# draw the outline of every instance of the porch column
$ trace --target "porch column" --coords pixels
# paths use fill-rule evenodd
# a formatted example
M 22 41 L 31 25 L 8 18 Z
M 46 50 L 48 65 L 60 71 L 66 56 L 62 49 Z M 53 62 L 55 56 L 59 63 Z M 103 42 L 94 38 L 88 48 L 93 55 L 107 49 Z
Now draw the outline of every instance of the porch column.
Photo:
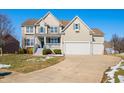
M 46 36 L 44 36 L 44 45 L 46 48 Z
M 34 34 L 34 44 L 33 51 L 33 55 L 35 53 L 36 45 L 36 36 Z
M 60 48 L 62 52 L 63 55 L 63 50 L 62 39 L 62 35 L 60 38 Z

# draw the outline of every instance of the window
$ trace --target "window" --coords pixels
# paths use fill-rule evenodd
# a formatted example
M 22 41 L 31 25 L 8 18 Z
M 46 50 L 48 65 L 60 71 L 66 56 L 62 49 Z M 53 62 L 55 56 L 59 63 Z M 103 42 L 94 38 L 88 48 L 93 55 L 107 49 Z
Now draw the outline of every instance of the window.
M 44 33 L 45 29 L 44 27 L 41 27 L 39 31 L 40 33 Z
M 77 30 L 75 31 L 80 30 L 80 24 L 74 24 L 74 30 Z
M 92 38 L 92 41 L 95 42 L 95 40 L 96 39 Z
M 50 43 L 59 43 L 59 39 L 57 38 L 50 38 Z
M 29 33 L 33 33 L 33 26 L 27 26 L 26 28 L 26 32 Z
M 58 27 L 50 27 L 50 31 L 53 33 L 56 33 L 58 29 Z
M 26 39 L 26 46 L 33 46 L 34 44 L 34 39 Z

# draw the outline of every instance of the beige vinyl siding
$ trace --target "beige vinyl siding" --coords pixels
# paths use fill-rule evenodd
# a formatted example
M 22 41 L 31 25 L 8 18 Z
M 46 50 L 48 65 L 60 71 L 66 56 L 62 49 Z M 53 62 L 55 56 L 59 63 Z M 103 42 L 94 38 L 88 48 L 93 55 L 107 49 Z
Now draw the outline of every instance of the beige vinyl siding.
M 89 32 L 89 29 L 77 18 L 65 31 L 64 41 L 90 41 L 91 40 L 91 36 Z M 73 25 L 76 23 L 80 24 L 80 28 L 79 32 L 77 32 L 73 29 Z
M 96 36 L 98 37 L 93 37 L 94 41 L 92 42 L 96 42 L 101 43 L 99 42 L 103 43 L 104 41 L 104 37 Z
M 50 26 L 54 25 L 52 26 L 59 26 L 59 21 L 51 14 L 49 14 L 44 20 L 44 22 L 50 25 Z

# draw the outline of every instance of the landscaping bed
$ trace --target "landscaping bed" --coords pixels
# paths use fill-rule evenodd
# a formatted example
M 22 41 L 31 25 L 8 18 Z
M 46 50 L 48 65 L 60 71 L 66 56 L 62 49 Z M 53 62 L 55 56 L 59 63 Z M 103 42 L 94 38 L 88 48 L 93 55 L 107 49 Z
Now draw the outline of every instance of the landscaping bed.
M 26 73 L 38 70 L 51 66 L 60 62 L 64 60 L 64 57 L 47 57 L 43 56 L 45 57 L 39 56 L 34 56 L 27 54 L 17 54 L 13 55 L 15 54 L 10 54 L 8 55 L 0 56 L 0 64 L 12 65 L 11 66 L 11 67 L 6 69 L 14 71 L 18 72 L 25 73 Z
M 118 64 L 112 67 L 109 67 L 104 73 L 104 75 L 101 82 L 104 83 L 124 83 L 124 56 L 122 55 L 118 55 L 120 54 L 116 55 L 113 56 L 117 56 L 122 58 L 122 59 Z

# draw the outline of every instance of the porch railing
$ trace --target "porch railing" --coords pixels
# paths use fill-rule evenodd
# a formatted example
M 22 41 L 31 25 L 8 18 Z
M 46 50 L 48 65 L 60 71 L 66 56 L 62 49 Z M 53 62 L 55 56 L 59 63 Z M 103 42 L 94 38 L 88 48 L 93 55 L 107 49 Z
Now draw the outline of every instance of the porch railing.
M 60 43 L 46 43 L 46 48 L 60 48 Z

